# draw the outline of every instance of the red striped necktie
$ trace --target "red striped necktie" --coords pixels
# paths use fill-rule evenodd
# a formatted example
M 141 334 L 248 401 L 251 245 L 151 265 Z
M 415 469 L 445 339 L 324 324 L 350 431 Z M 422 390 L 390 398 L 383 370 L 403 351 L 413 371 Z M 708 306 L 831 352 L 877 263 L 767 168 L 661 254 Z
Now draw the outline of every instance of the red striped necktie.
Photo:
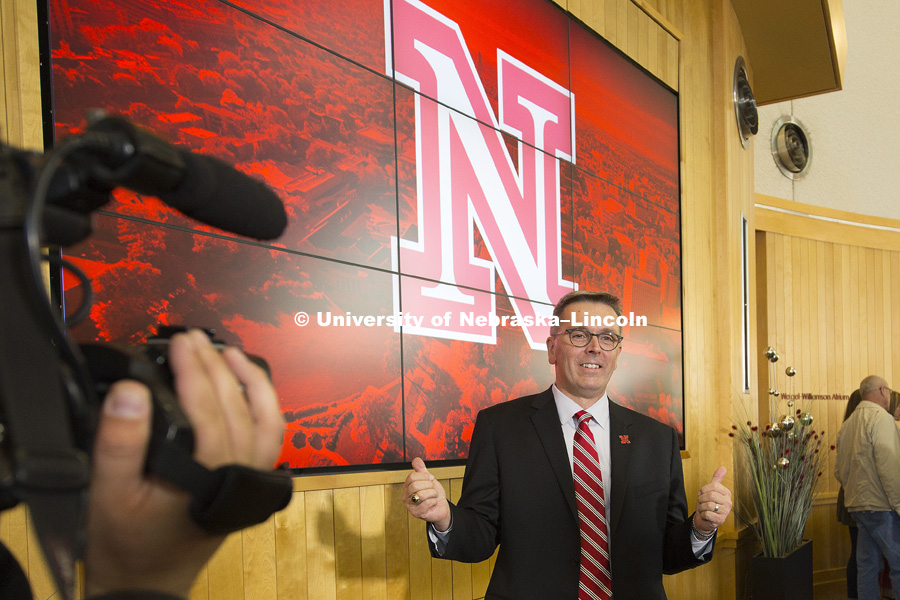
M 610 600 L 612 596 L 607 523 L 605 504 L 605 495 L 598 455 L 593 436 L 589 428 L 588 423 L 592 417 L 587 411 L 580 411 L 575 416 L 578 420 L 578 426 L 574 438 L 573 455 L 575 488 L 581 540 L 581 562 L 579 584 L 579 600 Z

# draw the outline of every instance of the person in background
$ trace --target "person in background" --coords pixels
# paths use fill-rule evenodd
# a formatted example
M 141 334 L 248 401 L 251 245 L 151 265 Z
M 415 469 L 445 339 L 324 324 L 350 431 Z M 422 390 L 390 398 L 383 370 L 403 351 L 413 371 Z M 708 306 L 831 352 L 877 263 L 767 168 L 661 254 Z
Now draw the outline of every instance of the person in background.
M 841 485 L 838 495 L 836 509 L 838 521 L 848 527 L 851 544 L 851 549 L 846 568 L 847 600 L 857 600 L 857 540 L 858 530 L 855 522 L 846 508 L 844 500 L 844 490 Z M 848 401 L 843 418 L 844 422 L 848 419 L 861 401 L 860 392 L 858 388 L 852 392 Z
M 145 475 L 144 466 L 151 425 L 151 400 L 148 388 L 134 381 L 120 381 L 111 387 L 103 403 L 93 451 L 87 522 L 88 547 L 84 563 L 85 597 L 90 600 L 179 600 L 188 598 L 193 581 L 226 537 L 206 533 L 191 520 L 188 510 L 190 495 Z M 232 463 L 264 470 L 271 469 L 281 449 L 284 425 L 278 399 L 266 373 L 235 348 L 216 351 L 206 334 L 196 330 L 172 337 L 169 356 L 178 398 L 195 431 L 195 460 L 211 469 Z M 23 571 L 0 544 L 0 596 L 5 600 L 31 600 L 32 595 Z
M 858 530 L 855 522 L 846 508 L 844 501 L 844 489 L 840 486 L 837 502 L 837 520 L 848 527 L 851 543 L 851 552 L 846 566 L 847 596 L 848 600 L 855 600 L 857 596 L 857 540 Z M 884 560 L 884 567 L 879 576 L 879 582 L 884 598 L 895 598 L 890 579 L 890 570 L 886 560 Z M 900 420 L 900 392 L 891 389 L 891 397 L 888 412 L 892 414 L 896 422 Z M 844 414 L 843 421 L 847 419 L 859 403 L 861 398 L 858 388 L 851 395 Z
M 900 436 L 889 409 L 891 391 L 883 377 L 871 375 L 862 380 L 859 388 L 861 400 L 838 432 L 835 476 L 844 489 L 845 505 L 857 525 L 857 573 L 858 579 L 857 592 L 859 600 L 879 600 L 881 596 L 878 575 L 885 557 L 889 565 L 894 589 L 900 588 Z
M 883 597 L 887 599 L 892 599 L 896 597 L 890 579 L 890 570 L 886 560 L 884 560 L 884 567 L 879 576 L 879 581 L 881 588 Z M 893 416 L 896 421 L 900 421 L 900 392 L 891 389 L 891 396 L 890 405 L 888 410 Z

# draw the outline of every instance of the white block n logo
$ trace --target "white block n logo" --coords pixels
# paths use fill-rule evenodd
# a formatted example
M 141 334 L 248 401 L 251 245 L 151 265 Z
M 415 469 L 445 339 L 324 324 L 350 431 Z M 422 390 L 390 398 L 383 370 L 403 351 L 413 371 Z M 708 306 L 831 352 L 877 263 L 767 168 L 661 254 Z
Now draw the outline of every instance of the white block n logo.
M 489 343 L 496 343 L 496 323 L 486 318 L 495 316 L 494 294 L 469 290 L 494 290 L 495 270 L 500 276 L 532 349 L 544 349 L 552 303 L 577 285 L 563 278 L 560 212 L 560 158 L 574 162 L 574 97 L 570 92 L 499 49 L 497 53 L 499 119 L 494 114 L 457 24 L 417 0 L 394 0 L 393 31 L 394 65 L 391 59 L 391 23 L 386 17 L 387 73 L 429 98 L 416 96 L 416 122 L 418 241 L 392 238 L 392 250 L 404 275 L 426 278 L 434 281 L 395 276 L 394 311 L 400 312 L 399 287 L 402 287 L 402 312 L 426 317 L 421 327 L 403 327 L 406 333 Z M 511 159 L 499 129 L 520 138 L 518 170 Z M 494 261 L 476 258 L 472 251 L 476 224 Z M 431 315 L 451 315 L 443 322 L 432 321 Z M 388 15 L 390 0 L 385 0 Z

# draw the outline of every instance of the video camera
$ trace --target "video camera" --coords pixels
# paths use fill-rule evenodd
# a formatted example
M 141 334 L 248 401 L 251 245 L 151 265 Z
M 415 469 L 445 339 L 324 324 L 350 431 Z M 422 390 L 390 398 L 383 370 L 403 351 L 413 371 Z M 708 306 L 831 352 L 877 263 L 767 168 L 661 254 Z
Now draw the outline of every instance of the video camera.
M 89 460 L 102 397 L 113 382 L 126 378 L 139 380 L 150 389 L 153 401 L 153 425 L 146 470 L 191 493 L 191 516 L 199 526 L 214 534 L 225 534 L 263 521 L 289 503 L 292 487 L 287 475 L 231 465 L 211 471 L 193 460 L 194 433 L 176 398 L 167 361 L 168 342 L 182 328 L 160 328 L 157 335 L 142 346 L 127 347 L 98 343 L 77 345 L 69 339 L 61 312 L 52 307 L 43 282 L 41 260 L 69 270 L 84 283 L 85 299 L 77 314 L 83 317 L 90 305 L 90 281 L 82 272 L 59 258 L 41 254 L 44 246 L 67 246 L 87 238 L 91 232 L 91 213 L 108 202 L 113 188 L 122 187 L 157 197 L 190 217 L 232 232 L 259 239 L 276 239 L 287 225 L 283 203 L 267 186 L 217 159 L 178 148 L 123 119 L 98 111 L 89 114 L 85 132 L 64 139 L 52 152 L 41 154 L 0 146 L 0 336 L 0 511 L 22 502 L 28 504 L 35 530 L 59 589 L 67 599 L 74 593 L 74 560 L 84 555 L 84 515 L 91 470 Z M 253 361 L 267 369 L 264 359 L 250 356 Z M 223 345 L 207 330 L 215 345 Z

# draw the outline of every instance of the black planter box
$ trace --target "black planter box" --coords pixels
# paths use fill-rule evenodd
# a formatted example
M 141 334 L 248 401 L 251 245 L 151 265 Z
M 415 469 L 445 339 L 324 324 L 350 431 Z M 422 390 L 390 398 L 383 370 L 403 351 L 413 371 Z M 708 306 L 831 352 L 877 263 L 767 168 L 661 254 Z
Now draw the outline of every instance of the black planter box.
M 759 554 L 752 558 L 750 568 L 750 597 L 754 600 L 774 600 L 783 598 L 793 600 L 813 600 L 813 590 L 812 540 L 805 540 L 801 546 L 787 556 L 779 558 L 767 558 Z

